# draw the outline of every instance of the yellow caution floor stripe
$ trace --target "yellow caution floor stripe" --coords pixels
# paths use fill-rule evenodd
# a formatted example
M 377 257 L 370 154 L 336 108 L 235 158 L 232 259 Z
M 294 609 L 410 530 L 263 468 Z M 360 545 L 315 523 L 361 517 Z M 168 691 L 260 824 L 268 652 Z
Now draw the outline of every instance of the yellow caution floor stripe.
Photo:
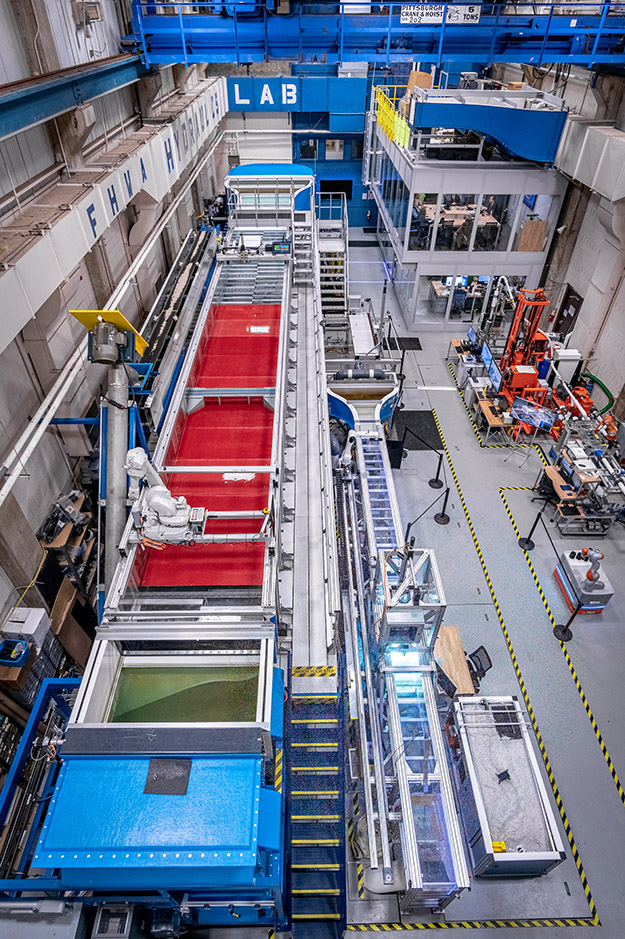
M 323 864 L 325 863 L 306 862 L 308 863 L 296 864 L 291 864 L 291 868 L 294 870 L 310 870 L 308 871 L 325 870 L 338 871 L 341 866 L 337 863 L 331 863 Z
M 333 821 L 341 819 L 341 815 L 337 814 L 331 815 L 297 815 L 293 814 L 289 817 L 295 821 L 324 821 L 331 820 Z
M 338 718 L 333 719 L 331 718 L 316 718 L 312 718 L 302 719 L 292 719 L 291 722 L 293 724 L 338 724 Z
M 515 672 L 531 724 L 533 728 L 564 827 L 573 857 L 575 861 L 591 915 L 590 917 L 576 917 L 571 919 L 571 924 L 579 926 L 598 926 L 600 922 L 581 860 L 563 804 L 527 690 L 495 592 L 491 579 L 485 564 L 482 552 L 442 430 L 435 411 L 433 415 L 447 460 L 488 588 Z M 363 924 L 346 927 L 352 931 L 369 931 L 408 930 L 463 928 L 485 928 L 545 926 L 555 926 L 559 923 L 555 919 L 462 921 L 410 924 L 385 924 L 386 929 L 380 924 Z
M 361 900 L 365 899 L 364 872 L 363 865 L 359 863 L 357 865 L 357 884 L 358 896 Z
M 311 742 L 307 743 L 295 742 L 290 745 L 294 748 L 333 748 L 338 749 L 338 742 Z
M 563 640 L 558 640 L 554 635 L 554 638 L 559 644 L 592 727 L 596 738 L 618 792 L 621 801 L 625 804 L 625 791 L 606 746 L 594 715 L 568 652 L 566 644 Z M 556 625 L 556 622 L 527 550 L 522 551 L 552 627 Z M 499 493 L 509 519 L 518 540 L 522 537 L 504 493 L 510 490 L 514 487 L 499 487 Z
M 291 797 L 318 797 L 329 798 L 339 796 L 339 790 L 291 790 Z

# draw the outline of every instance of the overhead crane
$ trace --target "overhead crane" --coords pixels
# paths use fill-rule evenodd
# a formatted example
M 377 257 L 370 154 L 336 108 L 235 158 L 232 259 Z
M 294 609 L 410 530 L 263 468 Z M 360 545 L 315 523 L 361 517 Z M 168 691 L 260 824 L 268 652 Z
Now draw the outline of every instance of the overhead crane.
M 625 3 L 545 3 L 537 7 L 524 6 L 519 13 L 507 3 L 483 3 L 472 7 L 468 18 L 464 7 L 449 3 L 439 5 L 392 3 L 383 5 L 355 3 L 311 4 L 293 2 L 278 9 L 272 1 L 201 4 L 195 12 L 190 5 L 173 4 L 170 0 L 133 0 L 133 34 L 125 38 L 125 47 L 140 54 L 146 65 L 205 62 L 234 62 L 241 64 L 278 59 L 305 62 L 339 63 L 357 60 L 387 67 L 393 62 L 419 62 L 440 67 L 445 63 L 469 61 L 486 66 L 504 61 L 539 66 L 545 63 L 567 63 L 592 67 L 606 63 L 623 69 L 625 42 Z

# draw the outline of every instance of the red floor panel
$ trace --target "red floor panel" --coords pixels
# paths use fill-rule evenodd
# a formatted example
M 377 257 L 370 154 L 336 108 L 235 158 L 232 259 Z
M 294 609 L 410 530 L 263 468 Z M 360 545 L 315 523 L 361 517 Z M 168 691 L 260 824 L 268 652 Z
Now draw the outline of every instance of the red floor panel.
M 280 305 L 222 305 L 214 307 L 192 371 L 190 384 L 199 387 L 273 387 L 275 383 L 279 338 Z M 241 397 L 218 402 L 209 398 L 204 407 L 185 417 L 175 454 L 168 454 L 169 465 L 236 465 L 244 471 L 245 465 L 268 465 L 270 461 L 273 427 L 273 413 L 260 398 Z M 206 545 L 191 547 L 169 546 L 162 550 L 149 549 L 141 578 L 142 586 L 261 586 L 263 581 L 264 542 Z M 250 479 L 231 479 L 223 474 L 201 474 L 171 473 L 166 481 L 174 495 L 184 495 L 190 504 L 218 511 L 262 510 L 267 507 L 269 496 L 269 474 L 256 474 Z M 206 533 L 258 533 L 263 519 L 237 519 L 233 520 L 207 520 Z

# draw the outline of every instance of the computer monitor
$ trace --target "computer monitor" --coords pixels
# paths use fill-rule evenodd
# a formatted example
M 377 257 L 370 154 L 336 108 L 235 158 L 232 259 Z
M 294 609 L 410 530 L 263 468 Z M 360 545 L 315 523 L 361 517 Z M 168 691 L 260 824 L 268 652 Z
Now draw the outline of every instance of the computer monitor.
M 574 471 L 571 477 L 571 484 L 576 491 L 580 490 L 581 484 L 581 479 L 579 475 Z
M 563 472 L 570 478 L 573 474 L 573 469 L 572 465 L 565 456 L 562 456 L 560 462 L 560 467 Z
M 468 286 L 468 276 L 463 276 L 459 278 L 457 278 L 457 282 L 459 280 L 461 286 L 465 287 Z
M 451 276 L 447 276 L 449 277 L 446 277 L 444 282 L 446 287 L 451 287 L 453 283 L 453 277 Z
M 496 394 L 501 391 L 502 381 L 502 374 L 499 368 L 494 361 L 491 360 L 488 370 L 488 375 L 494 390 Z
M 473 344 L 475 344 L 477 339 L 475 331 L 473 327 L 469 325 L 467 332 L 467 336 L 469 341 Z
M 488 369 L 492 361 L 492 353 L 487 343 L 485 341 L 482 346 L 481 355 L 482 360 L 487 369 Z

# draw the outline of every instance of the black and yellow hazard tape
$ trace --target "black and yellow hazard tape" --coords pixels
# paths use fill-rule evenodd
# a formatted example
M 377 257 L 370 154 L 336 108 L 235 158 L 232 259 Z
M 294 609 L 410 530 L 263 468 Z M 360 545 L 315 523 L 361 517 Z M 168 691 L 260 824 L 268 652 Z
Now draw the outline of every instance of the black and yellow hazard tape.
M 470 421 L 474 433 L 479 443 L 481 449 L 502 449 L 511 448 L 513 445 L 509 443 L 497 444 L 489 444 L 484 440 L 472 414 L 470 409 L 467 404 L 462 390 L 459 385 L 452 365 L 449 362 L 448 367 Z M 547 465 L 547 461 L 540 447 L 536 444 L 523 443 L 517 444 L 517 448 L 525 448 L 532 446 L 537 453 L 543 465 Z
M 367 932 L 371 931 L 378 932 L 453 929 L 468 929 L 548 927 L 585 926 L 600 925 L 589 919 L 579 918 L 551 918 L 553 919 L 475 920 L 442 922 L 355 924 L 347 925 L 347 931 Z
M 294 666 L 292 670 L 292 675 L 295 677 L 332 677 L 336 675 L 336 666 Z
M 351 818 L 348 818 L 347 823 L 347 836 L 350 846 L 354 851 L 355 841 L 355 833 L 354 824 Z
M 586 898 L 591 916 L 570 918 L 460 921 L 412 924 L 386 924 L 347 926 L 348 930 L 365 931 L 384 931 L 412 929 L 486 928 L 546 926 L 600 926 L 600 921 L 581 860 L 565 810 L 520 668 L 499 604 L 468 509 L 436 412 L 432 411 L 451 473 L 472 538 L 513 666 L 524 702 L 540 751 Z
M 556 639 L 559 644 L 593 730 L 621 800 L 625 806 L 625 793 L 619 777 L 599 728 L 564 641 Z M 529 555 L 527 551 L 522 551 L 552 627 L 556 626 L 556 621 Z M 518 491 L 521 487 L 499 487 L 499 493 L 508 517 L 517 538 L 521 538 L 520 532 L 512 513 L 508 502 L 504 493 L 508 491 Z
M 357 884 L 358 896 L 361 900 L 365 899 L 364 871 L 363 865 L 359 862 L 357 865 Z
M 509 448 L 511 444 L 489 444 L 485 442 L 476 423 L 471 411 L 466 402 L 463 391 L 458 383 L 454 370 L 450 362 L 448 367 L 470 421 L 474 433 L 482 449 L 496 449 Z
M 278 748 L 276 752 L 275 779 L 274 788 L 280 793 L 282 793 L 283 775 L 283 748 Z

